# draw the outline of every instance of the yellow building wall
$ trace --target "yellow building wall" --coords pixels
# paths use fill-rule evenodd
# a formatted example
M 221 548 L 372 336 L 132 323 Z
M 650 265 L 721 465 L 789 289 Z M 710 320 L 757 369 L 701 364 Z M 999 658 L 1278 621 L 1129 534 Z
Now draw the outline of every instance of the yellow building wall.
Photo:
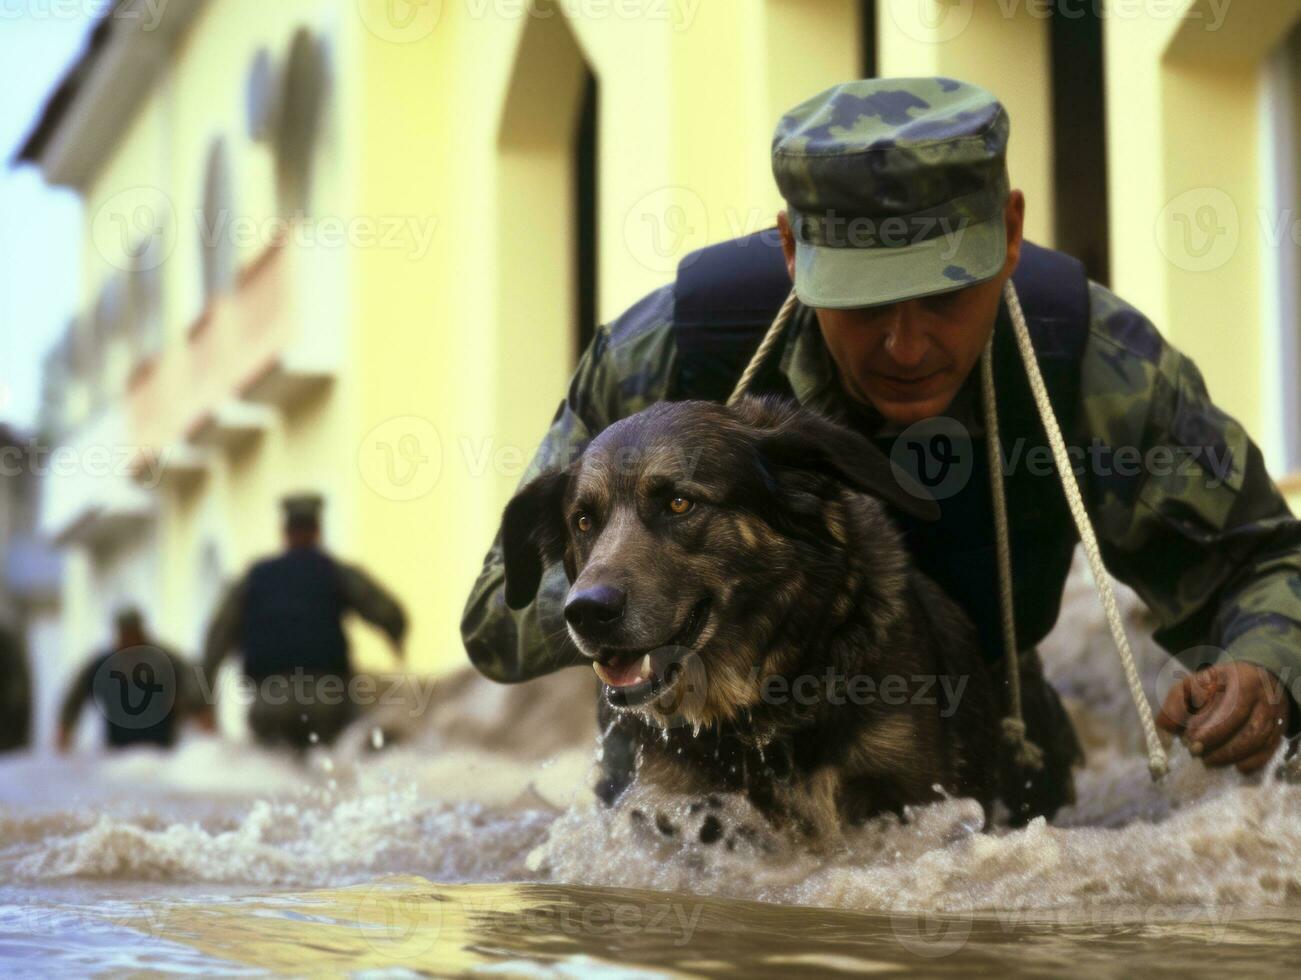
M 287 0 L 270 5 L 252 0 L 211 0 L 176 47 L 173 60 L 84 194 L 89 232 L 84 238 L 84 309 L 91 310 L 105 281 L 122 269 L 121 253 L 103 235 L 142 204 L 165 234 L 165 258 L 161 264 L 165 356 L 176 356 L 204 307 L 201 252 L 201 219 L 209 148 L 217 137 L 224 138 L 231 177 L 231 211 L 221 232 L 234 241 L 238 266 L 247 266 L 264 253 L 278 227 L 273 155 L 268 145 L 250 139 L 245 118 L 247 72 L 256 52 L 265 46 L 283 70 L 294 33 L 304 26 L 325 40 L 331 82 L 314 157 L 313 208 L 316 218 L 346 219 L 350 215 L 347 130 L 340 96 L 354 84 L 339 53 L 356 22 L 347 7 L 327 0 Z M 320 489 L 327 495 L 326 539 L 347 556 L 355 529 L 347 464 L 352 375 L 342 363 L 329 392 L 286 415 L 278 412 L 270 429 L 252 447 L 238 452 L 210 451 L 208 473 L 200 482 L 159 490 L 158 573 L 155 594 L 138 596 L 159 634 L 193 653 L 207 608 L 201 608 L 198 560 L 203 541 L 218 542 L 227 578 L 235 576 L 252 560 L 279 548 L 278 495 L 294 489 Z M 310 287 L 303 295 L 299 328 L 309 343 L 329 342 L 351 323 L 344 292 L 350 250 L 305 237 L 290 245 Z
M 860 5 L 852 0 L 644 1 L 633 16 L 573 17 L 543 2 L 528 16 L 511 4 L 411 4 L 405 21 L 386 0 L 211 0 L 86 198 L 88 222 L 122 190 L 146 184 L 166 190 L 179 227 L 164 269 L 168 339 L 178 345 L 201 308 L 199 243 L 193 219 L 201 204 L 208 145 L 221 132 L 230 153 L 235 212 L 265 218 L 275 211 L 273 160 L 266 146 L 250 142 L 244 126 L 244 72 L 263 44 L 282 62 L 300 25 L 327 37 L 332 83 L 316 167 L 315 213 L 396 227 L 392 240 L 294 252 L 312 289 L 302 298 L 306 329 L 343 336 L 338 376 L 327 394 L 282 417 L 252 448 L 217 453 L 205 482 L 165 493 L 159 590 L 166 632 L 192 636 L 198 598 L 195 564 L 201 543 L 219 532 L 229 573 L 277 546 L 276 495 L 313 486 L 328 493 L 327 545 L 370 568 L 401 597 L 410 612 L 409 664 L 421 671 L 447 671 L 465 663 L 457 629 L 464 601 L 507 500 L 561 399 L 574 361 L 570 154 L 583 72 L 591 69 L 600 86 L 598 228 L 599 317 L 607 322 L 649 290 L 671 280 L 678 259 L 696 247 L 768 226 L 780 205 L 767 162 L 772 129 L 782 110 L 859 71 Z M 1272 12 L 1249 44 L 1252 3 L 1236 0 L 1222 28 L 1234 34 L 1233 58 L 1213 64 L 1176 15 L 1105 19 L 1113 286 L 1202 364 L 1215 397 L 1252 427 L 1266 423 L 1256 389 L 1268 352 L 1258 342 L 1260 247 L 1245 234 L 1233 258 L 1209 273 L 1183 270 L 1168 259 L 1157 230 L 1166 201 L 1193 186 L 1221 185 L 1246 219 L 1258 197 L 1254 67 L 1293 14 Z M 1027 236 L 1051 246 L 1053 228 L 1048 25 L 1031 4 L 954 3 L 922 22 L 912 3 L 878 3 L 879 62 L 882 75 L 946 74 L 983 84 L 1004 99 L 1013 120 L 1008 170 L 1027 197 Z M 87 235 L 87 307 L 111 271 Z M 379 667 L 391 661 L 371 632 L 353 633 L 362 663 Z M 249 245 L 239 260 L 255 261 L 261 249 Z
M 1209 0 L 1178 0 L 1161 16 L 1110 16 L 1105 21 L 1112 274 L 1114 291 L 1147 313 L 1167 337 L 1198 364 L 1217 403 L 1241 421 L 1257 440 L 1270 445 L 1281 422 L 1270 412 L 1269 388 L 1283 383 L 1277 372 L 1277 353 L 1265 347 L 1264 263 L 1275 261 L 1262 234 L 1261 218 L 1267 216 L 1268 189 L 1263 185 L 1261 90 L 1265 62 L 1301 14 L 1301 5 L 1293 0 L 1250 0 L 1229 5 Z
M 1011 121 L 1007 157 L 1011 186 L 1023 190 L 1026 198 L 1025 237 L 1051 248 L 1054 242 L 1051 100 L 1052 92 L 1048 20 L 1040 13 L 1044 5 L 1034 2 L 1012 4 L 995 0 L 969 0 L 963 3 L 879 1 L 877 7 L 880 75 L 885 76 L 947 76 L 979 84 L 995 94 L 1006 107 Z
M 377 250 L 357 257 L 357 303 L 368 323 L 393 325 L 402 343 L 378 344 L 363 331 L 354 335 L 360 407 L 356 427 L 364 455 L 378 442 L 413 437 L 439 473 L 426 494 L 407 502 L 405 488 L 375 489 L 376 480 L 359 480 L 358 517 L 368 553 L 385 574 L 419 589 L 412 649 L 416 665 L 442 671 L 464 664 L 458 624 L 466 596 L 495 532 L 501 512 L 565 392 L 573 364 L 570 151 L 584 66 L 600 83 L 598 224 L 599 316 L 607 322 L 648 291 L 670 281 L 681 256 L 706 244 L 772 225 L 779 202 L 768 168 L 768 146 L 781 110 L 860 71 L 855 3 L 811 2 L 806 18 L 792 2 L 682 5 L 643 4 L 641 17 L 568 18 L 555 6 L 539 17 L 503 16 L 492 7 L 480 18 L 461 5 L 444 5 L 435 30 L 392 34 L 382 0 L 375 0 L 362 18 L 381 27 L 355 35 L 370 109 L 360 119 L 359 209 L 438 216 L 436 248 L 418 259 Z M 817 60 L 799 57 L 813 45 L 822 52 Z

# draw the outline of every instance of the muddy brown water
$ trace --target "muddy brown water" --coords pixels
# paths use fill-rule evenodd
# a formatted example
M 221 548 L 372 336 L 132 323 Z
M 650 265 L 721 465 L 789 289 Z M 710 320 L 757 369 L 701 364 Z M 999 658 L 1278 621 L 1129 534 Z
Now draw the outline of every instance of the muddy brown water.
M 436 720 L 386 752 L 369 752 L 367 733 L 299 764 L 224 738 L 192 737 L 170 756 L 141 750 L 107 758 L 88 750 L 66 759 L 39 753 L 0 758 L 0 971 L 28 976 L 171 973 L 397 976 L 825 976 L 879 973 L 1174 974 L 1295 972 L 1301 911 L 1301 787 L 1281 780 L 1210 772 L 1176 748 L 1171 775 L 1158 786 L 1149 781 L 1115 656 L 1082 576 L 1075 576 L 1044 662 L 1084 732 L 1090 761 L 1079 777 L 1080 802 L 1051 823 L 982 833 L 979 811 L 968 801 L 950 800 L 917 812 L 907 825 L 881 820 L 820 855 L 768 838 L 729 851 L 648 835 L 622 813 L 595 806 L 587 789 L 595 750 L 582 704 L 585 679 L 566 680 L 527 697 L 462 679 L 445 685 Z M 1137 644 L 1151 692 L 1157 688 L 1164 657 L 1141 639 Z M 638 792 L 642 802 L 685 813 L 686 802 Z M 1142 637 L 1142 616 L 1127 598 L 1132 636 Z M 745 804 L 729 799 L 727 817 L 746 820 Z

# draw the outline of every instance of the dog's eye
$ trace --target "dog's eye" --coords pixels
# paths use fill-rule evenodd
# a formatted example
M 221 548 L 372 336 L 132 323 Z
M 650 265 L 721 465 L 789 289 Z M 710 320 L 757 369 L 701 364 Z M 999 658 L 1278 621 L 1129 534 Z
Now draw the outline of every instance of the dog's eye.
M 668 502 L 668 508 L 672 513 L 680 515 L 686 513 L 692 509 L 693 503 L 690 499 L 680 496 L 675 496 Z
M 574 525 L 577 531 L 581 533 L 587 533 L 592 529 L 593 523 L 589 515 L 585 513 L 580 513 L 574 517 Z

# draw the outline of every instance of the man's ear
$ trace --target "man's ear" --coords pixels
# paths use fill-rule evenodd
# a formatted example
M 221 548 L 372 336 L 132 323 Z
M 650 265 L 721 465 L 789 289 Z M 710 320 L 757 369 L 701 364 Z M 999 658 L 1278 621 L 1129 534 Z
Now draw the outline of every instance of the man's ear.
M 782 249 L 789 277 L 794 283 L 795 275 L 795 242 L 794 235 L 787 210 L 778 211 L 777 220 Z
M 564 496 L 568 486 L 569 475 L 567 471 L 545 473 L 532 480 L 511 499 L 502 515 L 501 542 L 504 560 L 506 604 L 512 609 L 522 609 L 535 598 L 545 565 L 559 561 L 563 556 L 566 538 L 563 511 Z
M 1018 264 L 1022 244 L 1025 212 L 1025 200 L 1023 192 L 1018 189 L 1012 189 L 1006 202 L 1004 215 L 1007 250 L 1003 274 L 1008 277 L 1014 272 Z
M 803 411 L 759 439 L 758 448 L 760 456 L 770 467 L 821 473 L 832 477 L 856 490 L 875 497 L 914 517 L 929 521 L 939 520 L 940 507 L 923 486 L 862 435 L 811 412 Z

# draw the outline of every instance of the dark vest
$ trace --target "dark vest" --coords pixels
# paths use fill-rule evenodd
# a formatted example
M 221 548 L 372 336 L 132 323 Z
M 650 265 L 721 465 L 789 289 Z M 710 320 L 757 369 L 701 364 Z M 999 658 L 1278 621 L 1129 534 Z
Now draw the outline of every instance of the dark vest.
M 289 674 L 299 668 L 308 673 L 346 674 L 349 668 L 347 643 L 341 624 L 344 606 L 336 563 L 327 554 L 315 548 L 294 548 L 277 557 L 257 563 L 248 574 L 244 607 L 242 644 L 246 674 L 256 679 L 275 674 Z
M 1078 537 L 1056 474 L 1006 313 L 1001 308 L 995 333 L 994 370 L 1003 453 L 1014 462 L 1005 475 L 1015 593 L 1017 644 L 1024 650 L 1043 640 L 1057 620 L 1064 585 Z M 789 290 L 790 282 L 776 237 L 769 231 L 713 246 L 684 259 L 675 286 L 674 334 L 677 352 L 668 397 L 725 400 Z M 1003 650 L 989 477 L 984 438 L 975 438 L 962 450 L 971 454 L 971 472 L 961 489 L 939 501 L 942 517 L 930 524 L 891 509 L 916 564 L 962 606 L 976 625 L 987 657 L 995 661 Z M 1088 279 L 1080 261 L 1024 241 L 1013 278 L 1053 407 L 1068 444 L 1075 445 L 1080 391 L 1080 365 L 1089 327 Z M 751 390 L 756 393 L 793 394 L 772 356 Z M 894 437 L 875 440 L 887 454 L 894 448 Z
M 181 678 L 177 676 L 178 663 L 161 649 L 147 644 L 122 650 L 111 649 L 99 654 L 91 680 L 91 695 L 105 719 L 105 739 L 108 746 L 118 748 L 140 745 L 173 746 L 177 736 L 177 702 Z

